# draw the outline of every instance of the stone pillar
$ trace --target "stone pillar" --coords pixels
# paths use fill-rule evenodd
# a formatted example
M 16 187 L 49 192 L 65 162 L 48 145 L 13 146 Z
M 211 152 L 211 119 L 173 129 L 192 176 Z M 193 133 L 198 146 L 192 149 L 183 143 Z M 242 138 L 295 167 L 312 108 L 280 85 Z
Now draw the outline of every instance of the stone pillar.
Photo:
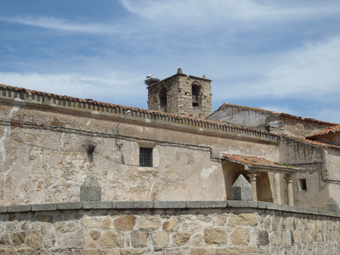
M 80 189 L 80 201 L 100 201 L 101 199 L 101 188 L 99 184 L 93 175 L 92 174 L 87 177 L 87 178 L 81 186 Z
M 285 178 L 287 182 L 288 198 L 288 205 L 294 206 L 294 202 L 293 189 L 293 179 L 292 174 L 286 174 L 286 177 Z
M 251 201 L 253 200 L 253 189 L 251 185 L 241 173 L 231 188 L 231 194 L 232 200 L 236 200 Z
M 250 178 L 250 182 L 253 189 L 253 200 L 256 201 L 257 201 L 257 194 L 256 181 L 258 174 L 254 171 L 250 174 L 248 174 L 249 178 Z

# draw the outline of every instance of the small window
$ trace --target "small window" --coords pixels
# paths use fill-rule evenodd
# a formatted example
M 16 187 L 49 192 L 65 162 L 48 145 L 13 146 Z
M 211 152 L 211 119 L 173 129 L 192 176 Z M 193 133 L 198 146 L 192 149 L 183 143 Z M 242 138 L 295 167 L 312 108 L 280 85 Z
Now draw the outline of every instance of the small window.
M 140 155 L 139 166 L 142 167 L 152 167 L 152 148 L 140 148 Z
M 307 191 L 307 186 L 306 179 L 299 179 L 300 190 L 303 191 Z

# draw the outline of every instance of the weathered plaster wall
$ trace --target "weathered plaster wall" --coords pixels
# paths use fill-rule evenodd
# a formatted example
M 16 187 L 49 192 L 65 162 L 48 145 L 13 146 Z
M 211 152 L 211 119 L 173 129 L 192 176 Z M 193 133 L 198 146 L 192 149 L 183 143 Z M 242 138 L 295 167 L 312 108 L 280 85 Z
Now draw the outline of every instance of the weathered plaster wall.
M 304 119 L 299 119 L 288 117 L 291 115 L 277 113 L 260 109 L 256 109 L 249 107 L 234 105 L 225 104 L 206 119 L 210 120 L 214 120 L 223 121 L 227 123 L 238 125 L 246 126 L 261 130 L 270 130 L 270 122 L 284 121 L 284 130 L 280 130 L 280 133 L 290 134 L 299 136 L 303 136 L 317 132 L 325 128 L 329 127 L 332 123 L 315 122 Z
M 39 110 L 26 108 L 22 105 L 14 106 L 3 105 L 0 114 L 2 120 L 0 144 L 1 151 L 0 160 L 0 205 L 29 204 L 34 203 L 79 201 L 80 186 L 88 175 L 92 173 L 100 184 L 102 188 L 102 200 L 112 201 L 117 200 L 222 200 L 226 199 L 226 190 L 222 165 L 218 159 L 222 152 L 260 156 L 273 160 L 279 160 L 278 147 L 276 143 L 242 140 L 241 134 L 234 137 L 224 137 L 219 133 L 211 133 L 195 129 L 190 132 L 179 131 L 170 126 L 166 129 L 150 124 L 150 120 L 146 119 L 142 122 L 138 121 L 133 117 L 127 117 L 119 126 L 120 139 L 116 140 L 114 131 L 117 123 L 122 118 L 110 119 L 101 118 L 99 114 L 94 112 L 90 116 L 75 115 L 58 112 L 58 108 L 47 109 L 43 107 Z M 154 162 L 152 168 L 145 168 L 139 167 L 139 147 L 153 147 Z M 96 148 L 93 155 L 93 162 L 88 162 L 86 148 L 88 144 L 95 144 Z M 123 144 L 121 151 L 116 147 L 116 142 Z
M 325 148 L 324 150 L 326 163 L 326 169 L 328 174 L 327 177 L 329 185 L 329 194 L 331 198 L 332 196 L 339 205 L 340 203 L 340 150 L 338 149 Z
M 314 140 L 324 143 L 340 146 L 340 135 L 339 133 L 335 133 L 333 134 L 326 135 L 320 136 L 316 136 Z
M 287 137 L 283 137 L 280 146 L 280 161 L 299 167 L 301 170 L 294 175 L 293 185 L 294 199 L 294 205 L 310 208 L 326 209 L 329 197 L 329 187 L 327 183 L 322 180 L 322 174 L 325 170 L 323 165 L 324 160 L 323 149 L 319 147 L 304 143 L 298 140 Z M 299 179 L 305 179 L 307 184 L 307 191 L 301 190 Z M 284 183 L 285 179 L 280 181 Z M 281 185 L 283 188 L 285 185 Z
M 248 206 L 244 203 L 239 203 L 240 207 L 228 207 L 218 206 L 214 208 L 133 209 L 78 209 L 43 211 L 38 210 L 25 212 L 0 213 L 0 254 L 24 254 L 28 255 L 43 254 L 49 255 L 58 254 L 68 255 L 72 254 L 131 255 L 162 254 L 170 255 L 257 254 L 339 254 L 340 223 L 338 216 L 328 216 L 317 211 L 300 212 L 298 208 L 272 209 L 263 209 L 269 205 L 263 204 L 261 209 L 256 206 Z M 62 205 L 65 209 L 68 205 Z

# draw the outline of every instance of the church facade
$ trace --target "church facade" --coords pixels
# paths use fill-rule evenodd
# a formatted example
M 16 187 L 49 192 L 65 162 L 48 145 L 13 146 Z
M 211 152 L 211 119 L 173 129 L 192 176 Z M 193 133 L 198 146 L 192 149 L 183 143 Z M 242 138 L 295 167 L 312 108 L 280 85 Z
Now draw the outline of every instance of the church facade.
M 0 86 L 1 121 L 0 144 L 0 206 L 46 203 L 75 202 L 80 200 L 80 186 L 90 174 L 101 184 L 101 201 L 220 201 L 231 200 L 231 188 L 238 176 L 243 175 L 252 186 L 254 200 L 325 210 L 330 197 L 339 203 L 340 173 L 338 166 L 340 162 L 340 148 L 336 124 L 253 108 L 225 104 L 211 114 L 211 80 L 183 74 L 180 68 L 175 75 L 148 86 L 148 110 L 53 94 L 5 85 Z

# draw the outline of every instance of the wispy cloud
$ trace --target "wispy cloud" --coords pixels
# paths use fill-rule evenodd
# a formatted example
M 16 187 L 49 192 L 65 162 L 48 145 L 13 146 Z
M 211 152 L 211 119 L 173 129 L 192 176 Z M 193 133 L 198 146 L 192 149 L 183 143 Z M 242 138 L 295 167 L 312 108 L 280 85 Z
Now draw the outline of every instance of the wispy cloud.
M 267 70 L 262 70 L 262 77 L 245 83 L 241 81 L 235 88 L 229 87 L 229 93 L 222 94 L 235 98 L 236 97 L 242 98 L 253 97 L 264 98 L 266 97 L 308 99 L 312 99 L 316 101 L 333 101 L 338 100 L 338 96 L 340 92 L 340 71 L 339 73 L 340 65 L 340 35 L 323 42 L 313 43 L 309 43 L 298 50 L 292 50 L 291 52 L 280 57 L 280 62 Z
M 91 98 L 99 101 L 106 100 L 104 101 L 120 104 L 129 104 L 136 107 L 141 101 L 145 101 L 146 95 L 142 97 L 139 95 L 147 93 L 146 92 L 145 86 L 134 86 L 139 80 L 131 74 L 116 73 L 112 72 L 105 75 L 89 75 L 74 73 L 46 74 L 33 73 L 0 73 L 1 83 L 41 91 L 63 95 L 72 96 L 82 98 Z
M 334 8 L 334 3 L 328 5 L 326 2 L 318 3 L 314 1 L 309 1 L 308 4 L 302 3 L 301 4 L 291 1 L 285 4 L 277 1 L 232 0 L 215 0 L 207 1 L 191 0 L 185 1 L 179 0 L 163 1 L 147 0 L 143 1 L 135 0 L 120 0 L 123 6 L 129 11 L 151 20 L 156 20 L 161 23 L 180 23 L 184 26 L 188 25 L 213 24 L 222 22 L 227 23 L 238 22 L 242 21 L 249 22 L 256 22 L 277 21 L 289 23 L 297 19 L 304 19 L 311 18 L 315 19 L 316 17 L 332 15 L 340 13 L 340 8 Z
M 116 30 L 112 28 L 114 25 L 110 26 L 103 24 L 80 24 L 75 22 L 60 18 L 48 17 L 40 17 L 26 16 L 24 17 L 20 17 L 8 18 L 2 17 L 0 19 L 9 22 L 19 23 L 21 24 L 51 29 L 61 30 L 65 31 L 85 33 L 98 34 L 105 34 L 112 33 Z

